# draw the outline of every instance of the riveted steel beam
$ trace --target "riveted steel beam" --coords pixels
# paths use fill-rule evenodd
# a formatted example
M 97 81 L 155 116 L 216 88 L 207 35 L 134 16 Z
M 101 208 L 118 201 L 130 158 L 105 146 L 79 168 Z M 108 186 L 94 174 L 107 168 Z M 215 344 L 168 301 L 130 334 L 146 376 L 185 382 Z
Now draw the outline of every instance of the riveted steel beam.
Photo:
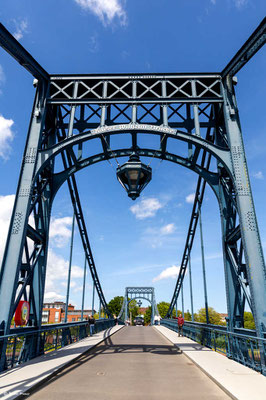
M 251 59 L 266 42 L 266 16 L 260 24 L 240 49 L 230 61 L 221 73 L 222 77 L 224 78 L 228 75 L 233 76 L 242 69 L 245 64 Z
M 10 33 L 0 22 L 0 43 L 1 47 L 5 50 L 21 65 L 36 78 L 42 80 L 49 81 L 49 75 L 33 57 L 25 49 Z

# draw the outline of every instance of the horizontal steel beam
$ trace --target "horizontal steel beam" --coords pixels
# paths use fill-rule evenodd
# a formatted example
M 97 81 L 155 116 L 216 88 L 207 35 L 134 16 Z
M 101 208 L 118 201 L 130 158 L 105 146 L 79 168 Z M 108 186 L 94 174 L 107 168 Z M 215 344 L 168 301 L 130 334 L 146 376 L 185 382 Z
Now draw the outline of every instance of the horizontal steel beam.
M 48 99 L 47 102 L 48 104 L 57 105 L 70 105 L 93 104 L 124 104 L 128 103 L 133 104 L 159 104 L 184 103 L 188 103 L 192 104 L 196 103 L 200 104 L 201 103 L 223 103 L 223 97 L 211 98 L 193 98 L 195 97 L 187 98 L 179 98 L 171 97 L 171 98 L 135 99 L 93 99 L 70 99 L 72 100 L 61 98 L 63 99 Z
M 134 80 L 143 79 L 161 79 L 180 78 L 191 79 L 196 78 L 194 79 L 201 78 L 217 78 L 217 79 L 221 78 L 221 74 L 217 72 L 211 73 L 156 73 L 152 74 L 146 73 L 142 73 L 138 74 L 134 73 L 130 74 L 126 73 L 116 74 L 51 74 L 50 77 L 51 81 L 56 80 L 74 80 L 79 79 L 83 80 L 88 79 L 93 80 L 91 79 L 102 80 L 123 79 L 127 80 L 130 79 Z

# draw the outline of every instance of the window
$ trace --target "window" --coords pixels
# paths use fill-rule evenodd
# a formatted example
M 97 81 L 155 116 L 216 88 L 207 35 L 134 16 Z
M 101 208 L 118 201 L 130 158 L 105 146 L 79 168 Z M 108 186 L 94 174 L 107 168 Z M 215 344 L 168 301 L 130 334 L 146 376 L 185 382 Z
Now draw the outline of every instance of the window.
M 59 311 L 56 311 L 55 314 L 55 322 L 59 322 Z

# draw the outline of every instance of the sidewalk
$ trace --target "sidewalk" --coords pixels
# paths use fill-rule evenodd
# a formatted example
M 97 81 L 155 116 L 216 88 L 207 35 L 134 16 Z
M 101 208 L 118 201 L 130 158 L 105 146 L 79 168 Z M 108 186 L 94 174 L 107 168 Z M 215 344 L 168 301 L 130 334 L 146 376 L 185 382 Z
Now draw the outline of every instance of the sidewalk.
M 35 358 L 12 369 L 1 373 L 0 376 L 0 400 L 9 400 L 14 399 L 18 396 L 24 394 L 23 397 L 27 398 L 27 393 L 34 387 L 45 381 L 54 374 L 68 365 L 84 353 L 104 340 L 122 328 L 124 326 L 115 326 L 106 330 L 72 344 L 46 354 Z
M 163 326 L 153 326 L 157 330 L 176 346 L 193 362 L 215 382 L 220 387 L 230 396 L 234 399 L 241 400 L 266 400 L 266 377 L 249 368 L 242 365 L 228 358 L 185 337 L 178 337 L 177 333 Z

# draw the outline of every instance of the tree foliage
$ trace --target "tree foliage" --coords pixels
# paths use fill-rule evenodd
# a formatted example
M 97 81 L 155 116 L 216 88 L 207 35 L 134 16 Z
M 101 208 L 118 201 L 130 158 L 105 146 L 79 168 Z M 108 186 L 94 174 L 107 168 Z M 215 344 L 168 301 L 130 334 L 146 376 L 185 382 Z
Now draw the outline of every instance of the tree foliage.
M 255 329 L 255 324 L 253 316 L 251 312 L 244 312 L 244 328 L 249 329 Z
M 131 312 L 132 318 L 132 324 L 134 320 L 139 313 L 139 309 L 137 305 L 137 301 L 136 300 L 132 300 L 129 304 L 129 317 Z
M 145 325 L 149 325 L 151 321 L 151 306 L 149 306 L 146 311 L 145 315 L 144 316 L 144 323 Z
M 222 319 L 219 313 L 215 311 L 212 307 L 208 307 L 209 318 L 209 322 L 210 324 L 219 325 L 224 325 L 224 323 L 222 321 Z M 194 315 L 195 321 L 203 323 L 206 323 L 206 312 L 205 308 L 201 308 L 198 312 L 198 313 Z
M 159 313 L 161 317 L 161 318 L 165 318 L 166 315 L 170 305 L 170 303 L 162 301 L 163 302 L 158 303 L 157 305 Z
M 116 296 L 108 303 L 108 307 L 111 313 L 114 315 L 118 316 L 122 307 L 124 298 L 123 296 Z

